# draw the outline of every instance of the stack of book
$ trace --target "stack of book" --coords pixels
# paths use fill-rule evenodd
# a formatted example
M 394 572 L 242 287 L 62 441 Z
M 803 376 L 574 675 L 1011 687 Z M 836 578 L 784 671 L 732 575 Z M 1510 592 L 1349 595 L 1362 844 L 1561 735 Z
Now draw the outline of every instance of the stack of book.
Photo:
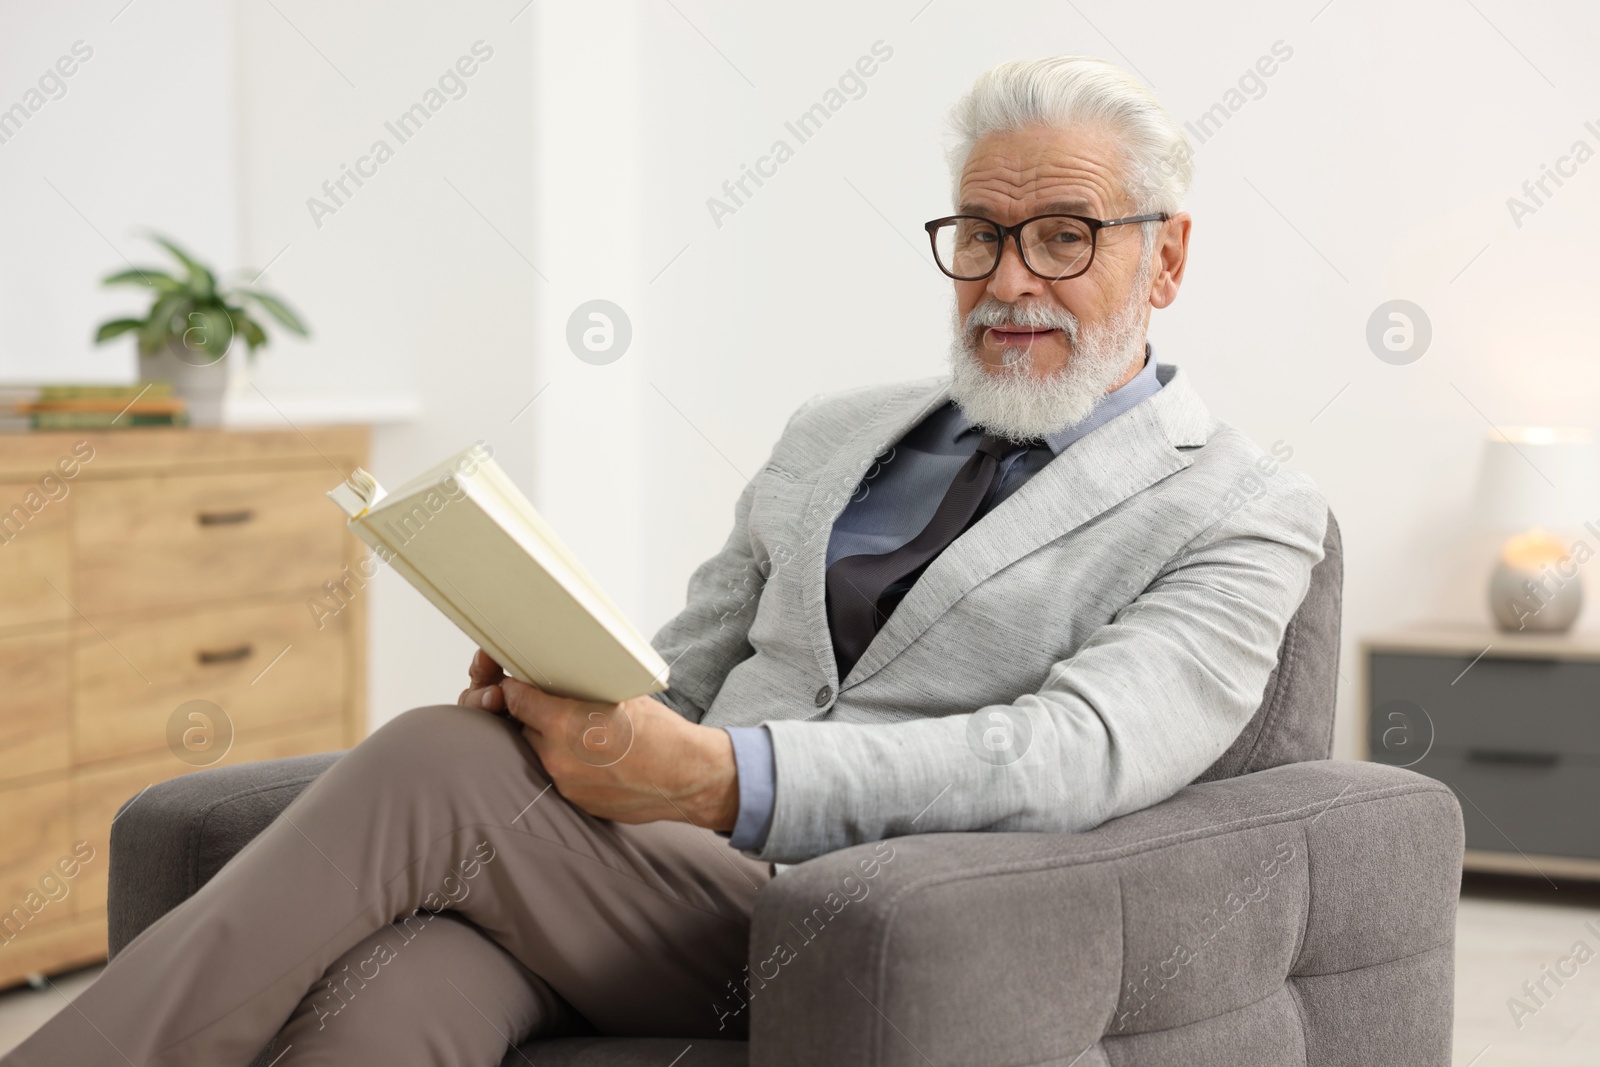
M 0 386 L 0 431 L 95 429 L 119 429 L 128 427 L 186 425 L 187 417 L 185 402 L 172 394 L 171 384 L 167 382 L 140 382 L 129 386 L 71 385 Z

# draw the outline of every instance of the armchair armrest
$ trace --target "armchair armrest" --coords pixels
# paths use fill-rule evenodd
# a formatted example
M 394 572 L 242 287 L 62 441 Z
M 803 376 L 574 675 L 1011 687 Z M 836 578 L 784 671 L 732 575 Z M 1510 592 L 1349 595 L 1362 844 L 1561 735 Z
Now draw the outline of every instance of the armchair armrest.
M 276 818 L 303 789 L 343 754 L 334 752 L 249 763 L 199 771 L 154 785 L 122 805 L 111 826 L 108 902 L 108 952 L 112 957 L 141 931 L 203 886 L 233 855 Z
M 929 1062 L 997 1065 L 1213 1062 L 1276 1064 L 1448 1063 L 1450 1046 L 1454 921 L 1463 843 L 1460 809 L 1447 786 L 1409 771 L 1368 763 L 1320 760 L 1188 787 L 1165 802 L 1082 834 L 932 834 L 855 847 L 817 858 L 781 874 L 757 897 L 748 977 L 753 1065 L 764 1067 L 823 1064 L 923 1067 Z

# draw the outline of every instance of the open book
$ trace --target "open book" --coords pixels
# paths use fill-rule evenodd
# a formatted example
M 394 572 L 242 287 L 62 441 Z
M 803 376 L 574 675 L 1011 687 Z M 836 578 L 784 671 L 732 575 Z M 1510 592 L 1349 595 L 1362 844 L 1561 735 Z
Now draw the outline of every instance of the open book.
M 511 675 L 552 694 L 613 703 L 667 688 L 669 666 L 609 599 L 492 458 L 492 449 L 480 442 L 388 494 L 361 468 L 327 494 L 349 516 L 349 527 Z

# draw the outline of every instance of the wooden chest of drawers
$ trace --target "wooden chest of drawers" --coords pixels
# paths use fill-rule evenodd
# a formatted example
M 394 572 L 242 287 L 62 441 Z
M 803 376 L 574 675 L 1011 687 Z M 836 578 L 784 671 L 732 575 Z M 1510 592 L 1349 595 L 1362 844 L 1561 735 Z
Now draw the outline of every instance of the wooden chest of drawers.
M 328 594 L 366 554 L 323 493 L 367 458 L 365 429 L 316 429 L 304 433 L 161 429 L 0 436 L 0 987 L 104 957 L 109 828 L 119 806 L 155 782 L 210 766 L 349 747 L 365 734 L 365 631 L 363 598 Z

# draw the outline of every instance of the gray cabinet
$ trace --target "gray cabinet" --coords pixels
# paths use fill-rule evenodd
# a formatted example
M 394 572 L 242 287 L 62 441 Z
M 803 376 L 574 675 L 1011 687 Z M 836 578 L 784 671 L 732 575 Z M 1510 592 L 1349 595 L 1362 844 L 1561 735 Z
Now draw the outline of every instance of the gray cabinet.
M 1468 869 L 1600 878 L 1600 638 L 1588 635 L 1557 637 L 1503 634 L 1491 629 L 1465 628 L 1410 628 L 1364 641 L 1364 740 L 1370 760 L 1408 767 L 1449 784 L 1459 797 L 1465 818 Z

